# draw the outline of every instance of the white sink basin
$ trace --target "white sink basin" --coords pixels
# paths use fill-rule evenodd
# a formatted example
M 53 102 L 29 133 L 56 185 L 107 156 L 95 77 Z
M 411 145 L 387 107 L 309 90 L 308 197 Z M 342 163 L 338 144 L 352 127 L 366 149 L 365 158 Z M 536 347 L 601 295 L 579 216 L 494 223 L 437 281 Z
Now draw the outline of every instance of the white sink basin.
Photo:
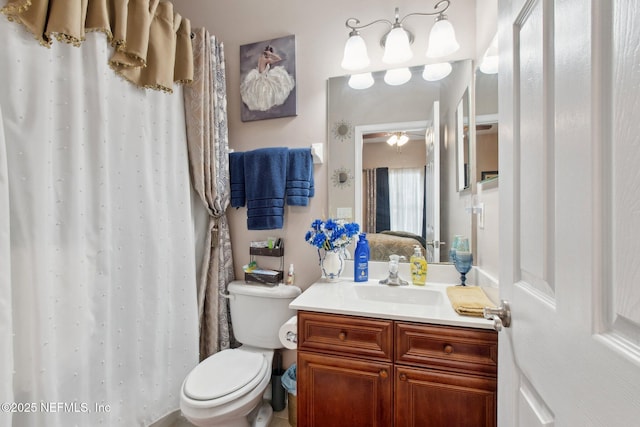
M 435 306 L 442 304 L 443 300 L 442 292 L 426 289 L 404 286 L 395 286 L 379 285 L 377 286 L 369 286 L 355 287 L 355 291 L 357 298 L 363 300 L 385 302 L 397 304 L 401 304 L 422 305 L 420 306 L 431 305 Z
M 454 283 L 439 283 L 431 282 L 423 286 L 416 286 L 412 284 L 405 286 L 396 286 L 380 285 L 377 280 L 370 280 L 366 282 L 356 282 L 346 279 L 342 279 L 336 282 L 330 282 L 320 281 L 313 284 L 292 302 L 289 307 L 296 310 L 349 315 L 423 323 L 493 329 L 493 322 L 477 317 L 460 316 L 454 311 L 446 294 L 446 289 Z

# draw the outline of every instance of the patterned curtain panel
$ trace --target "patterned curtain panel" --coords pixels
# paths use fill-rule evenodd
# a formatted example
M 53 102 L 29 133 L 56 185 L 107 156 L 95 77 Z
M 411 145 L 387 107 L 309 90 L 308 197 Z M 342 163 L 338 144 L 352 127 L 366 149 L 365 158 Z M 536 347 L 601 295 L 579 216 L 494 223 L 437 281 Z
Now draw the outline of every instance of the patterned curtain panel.
M 376 233 L 376 169 L 367 169 L 363 171 L 363 187 L 365 191 L 363 191 L 364 220 L 364 231 L 367 233 Z
M 377 233 L 391 229 L 389 189 L 389 168 L 376 168 L 376 231 Z
M 202 28 L 194 32 L 193 44 L 194 68 L 194 82 L 184 88 L 186 123 L 192 185 L 207 210 L 209 217 L 200 277 L 198 285 L 198 302 L 200 329 L 200 354 L 201 360 L 218 351 L 228 348 L 235 344 L 231 328 L 228 300 L 222 296 L 228 284 L 234 279 L 233 262 L 230 237 L 226 214 L 226 210 L 230 203 L 226 85 L 224 54 L 223 45 Z
M 149 0 L 93 0 L 71 1 L 35 0 L 8 0 L 0 11 L 10 20 L 21 24 L 44 46 L 50 47 L 54 38 L 59 41 L 79 46 L 84 42 L 87 33 L 96 31 L 104 33 L 114 50 L 108 63 L 114 71 L 137 86 L 147 88 L 172 92 L 174 82 L 183 83 L 192 81 L 193 67 L 190 21 L 173 12 L 173 4 L 167 1 Z

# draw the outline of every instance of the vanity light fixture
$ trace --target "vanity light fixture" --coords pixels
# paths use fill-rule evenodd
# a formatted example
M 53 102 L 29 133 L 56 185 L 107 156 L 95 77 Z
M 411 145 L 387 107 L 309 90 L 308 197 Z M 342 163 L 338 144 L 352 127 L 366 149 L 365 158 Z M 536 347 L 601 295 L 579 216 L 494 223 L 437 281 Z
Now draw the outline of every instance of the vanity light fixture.
M 498 49 L 497 34 L 496 34 L 487 50 L 483 56 L 483 58 L 479 67 L 480 71 L 485 74 L 494 74 L 498 73 L 498 66 L 499 56 Z
M 407 136 L 405 132 L 395 132 L 388 138 L 386 142 L 391 146 L 396 145 L 399 147 L 403 146 L 405 144 L 409 141 L 409 137 Z
M 394 22 L 384 19 L 375 20 L 367 24 L 361 25 L 359 20 L 355 18 L 349 18 L 345 24 L 350 30 L 349 37 L 345 45 L 342 63 L 342 67 L 351 71 L 359 70 L 368 66 L 370 62 L 365 42 L 360 34 L 360 30 L 377 23 L 384 23 L 390 26 L 390 30 L 383 36 L 380 43 L 384 48 L 383 62 L 390 64 L 397 64 L 405 62 L 411 59 L 413 55 L 410 46 L 414 37 L 410 31 L 403 27 L 403 23 L 407 17 L 418 15 L 423 16 L 436 16 L 436 20 L 430 32 L 426 56 L 432 58 L 442 57 L 454 53 L 460 47 L 456 39 L 454 28 L 444 13 L 450 6 L 450 0 L 441 0 L 434 6 L 435 12 L 411 13 L 399 18 L 399 8 L 395 7 L 395 18 Z
M 451 73 L 452 69 L 452 65 L 448 62 L 442 62 L 444 63 L 430 64 L 426 65 L 422 74 L 423 79 L 427 81 L 438 81 L 446 77 Z
M 396 86 L 401 85 L 407 82 L 411 79 L 412 75 L 411 71 L 406 67 L 401 68 L 391 69 L 385 72 L 384 79 L 385 83 L 392 86 Z
M 374 80 L 371 71 L 366 73 L 354 74 L 350 76 L 348 83 L 350 87 L 357 90 L 361 90 L 366 89 L 370 87 L 374 84 Z

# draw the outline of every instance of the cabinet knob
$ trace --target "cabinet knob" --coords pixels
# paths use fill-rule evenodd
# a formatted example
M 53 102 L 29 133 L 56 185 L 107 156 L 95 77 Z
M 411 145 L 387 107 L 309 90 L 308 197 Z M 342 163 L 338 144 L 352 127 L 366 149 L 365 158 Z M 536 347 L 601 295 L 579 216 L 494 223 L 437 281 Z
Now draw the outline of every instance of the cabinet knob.
M 444 349 L 443 349 L 446 354 L 452 354 L 454 350 L 452 345 L 448 344 L 444 346 Z
M 342 331 L 341 331 L 338 336 L 338 337 L 341 341 L 345 341 L 347 335 L 346 332 Z
M 399 379 L 402 381 L 406 381 L 407 379 L 407 378 L 406 374 L 403 373 L 399 375 Z
M 387 371 L 383 369 L 384 370 L 380 370 L 379 375 L 381 378 L 386 379 L 388 377 L 388 373 Z

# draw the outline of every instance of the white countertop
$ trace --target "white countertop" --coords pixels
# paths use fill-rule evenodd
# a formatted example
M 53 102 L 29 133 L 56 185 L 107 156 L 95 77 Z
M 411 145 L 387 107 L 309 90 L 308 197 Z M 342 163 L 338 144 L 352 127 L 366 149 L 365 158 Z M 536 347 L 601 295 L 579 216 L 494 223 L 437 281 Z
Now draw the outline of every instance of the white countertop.
M 298 310 L 359 316 L 454 326 L 471 327 L 485 329 L 493 329 L 493 322 L 479 317 L 461 316 L 454 311 L 446 294 L 446 288 L 452 284 L 434 283 L 428 283 L 424 286 L 417 286 L 410 284 L 406 286 L 396 286 L 380 285 L 377 280 L 356 283 L 349 279 L 341 279 L 336 282 L 327 282 L 322 280 L 313 284 L 292 302 L 288 307 Z

